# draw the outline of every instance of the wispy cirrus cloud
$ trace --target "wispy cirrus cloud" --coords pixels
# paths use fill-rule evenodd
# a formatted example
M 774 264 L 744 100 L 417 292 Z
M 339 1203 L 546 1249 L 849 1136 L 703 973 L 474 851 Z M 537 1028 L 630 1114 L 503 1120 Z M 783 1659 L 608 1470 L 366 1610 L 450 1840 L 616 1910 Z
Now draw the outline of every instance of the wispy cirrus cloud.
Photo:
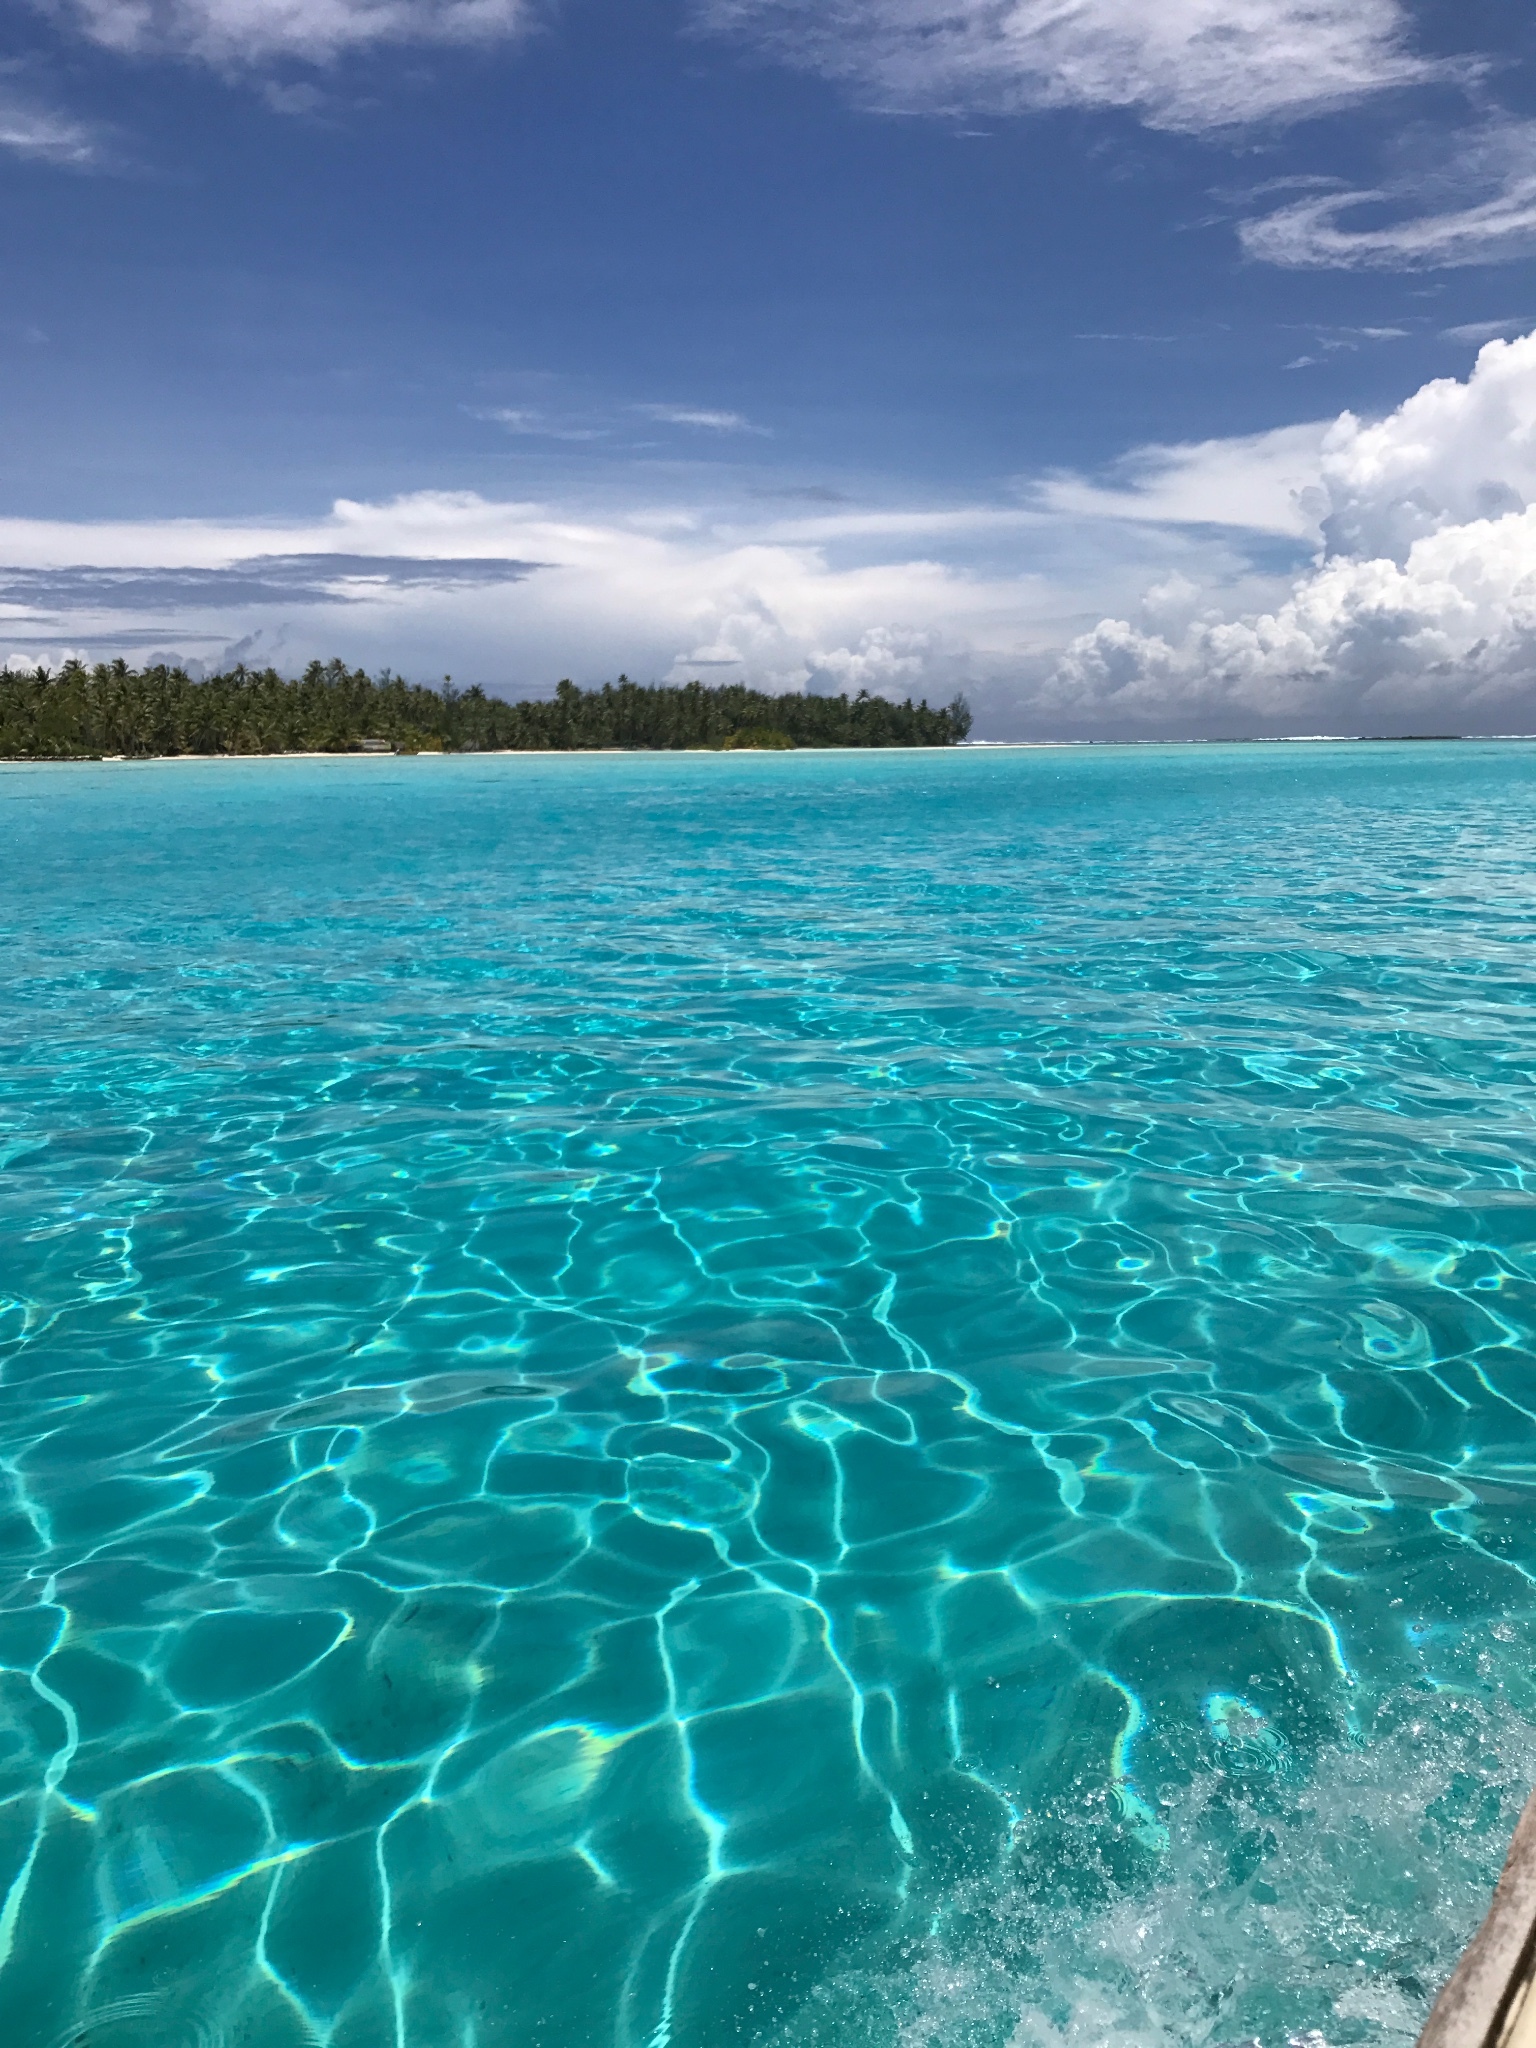
M 532 405 L 498 405 L 466 407 L 472 417 L 490 422 L 517 436 L 577 443 L 610 440 L 632 429 L 633 421 L 640 418 L 655 424 L 704 431 L 709 433 L 768 436 L 770 430 L 755 424 L 740 412 L 691 404 L 669 403 L 635 403 L 609 414 L 598 411 L 552 412 Z
M 0 149 L 21 157 L 68 168 L 93 169 L 100 166 L 105 156 L 99 129 L 63 111 L 34 92 L 15 67 L 0 66 Z
M 1480 346 L 1493 339 L 1508 338 L 1517 333 L 1528 331 L 1532 325 L 1531 317 L 1526 315 L 1454 325 L 1440 330 L 1440 338 Z
M 168 54 L 228 68 L 283 57 L 324 61 L 348 51 L 384 44 L 470 43 L 505 40 L 529 29 L 540 10 L 535 0 L 45 0 L 51 13 L 103 47 L 126 52 Z
M 1130 451 L 1104 478 L 1092 479 L 1067 471 L 1036 482 L 1029 493 L 1036 503 L 1057 514 L 1079 518 L 1113 519 L 1143 524 L 1227 526 L 1304 541 L 1317 539 L 1322 448 L 1329 423 L 1319 421 L 1248 435 L 1183 444 L 1153 445 Z
M 1351 105 L 1385 91 L 1447 75 L 1448 67 L 1413 50 L 1403 0 L 1043 0 L 695 0 L 698 16 L 709 31 L 750 40 L 792 63 L 841 78 L 870 104 L 899 109 L 1020 111 L 1051 107 L 1116 107 L 1134 111 L 1151 127 L 1195 133 L 1301 118 Z M 368 46 L 505 41 L 530 31 L 548 11 L 546 0 L 39 0 L 54 15 L 105 48 L 180 56 L 229 68 L 285 57 L 321 62 Z
M 1516 260 L 1536 251 L 1536 122 L 1497 119 L 1470 136 L 1459 136 L 1438 165 L 1421 163 L 1373 188 L 1315 191 L 1239 226 L 1241 244 L 1249 257 L 1290 269 L 1426 269 L 1463 267 Z
M 632 408 L 636 413 L 657 423 L 689 427 L 723 433 L 767 434 L 768 430 L 755 425 L 739 412 L 682 404 L 641 404 Z
M 567 418 L 553 417 L 536 408 L 512 406 L 466 407 L 472 417 L 492 423 L 515 435 L 569 442 L 590 442 L 605 438 L 608 430 L 604 427 Z
M 718 33 L 749 37 L 787 62 L 842 80 L 867 104 L 887 109 L 958 112 L 978 108 L 1009 112 L 1058 107 L 1127 109 L 1152 128 L 1199 134 L 1314 116 L 1450 73 L 1451 68 L 1412 49 L 1408 11 L 1396 0 L 758 0 L 698 0 L 703 24 Z
M 748 494 L 752 498 L 825 507 L 838 507 L 850 504 L 851 500 L 848 494 L 833 487 L 819 484 L 760 486 L 750 488 Z

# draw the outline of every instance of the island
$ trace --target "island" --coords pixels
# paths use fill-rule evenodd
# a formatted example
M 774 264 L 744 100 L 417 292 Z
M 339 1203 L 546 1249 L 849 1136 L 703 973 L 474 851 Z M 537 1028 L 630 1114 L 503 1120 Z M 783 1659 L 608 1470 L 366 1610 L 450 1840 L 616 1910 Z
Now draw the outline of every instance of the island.
M 562 679 L 552 697 L 509 700 L 476 688 L 425 687 L 384 671 L 376 677 L 338 661 L 314 662 L 297 679 L 240 665 L 198 680 L 176 665 L 134 669 L 122 660 L 88 666 L 75 659 L 59 669 L 0 670 L 0 758 L 52 760 L 321 752 L 411 753 L 436 752 L 940 747 L 966 738 L 972 717 L 961 695 L 942 708 L 870 695 L 765 694 L 740 684 L 643 685 L 626 678 L 587 690 Z

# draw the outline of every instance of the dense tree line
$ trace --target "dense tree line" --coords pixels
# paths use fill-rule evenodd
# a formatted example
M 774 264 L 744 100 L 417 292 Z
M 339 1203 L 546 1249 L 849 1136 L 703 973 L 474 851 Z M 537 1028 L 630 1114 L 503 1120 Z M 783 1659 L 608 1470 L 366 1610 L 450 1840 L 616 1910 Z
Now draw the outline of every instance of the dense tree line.
M 89 667 L 73 661 L 57 672 L 0 670 L 0 757 L 56 759 L 131 756 L 347 751 L 381 741 L 404 751 L 445 750 L 669 749 L 742 746 L 944 746 L 965 738 L 972 719 L 962 697 L 942 709 L 870 696 L 769 695 L 738 685 L 641 686 L 626 678 L 587 691 L 563 680 L 552 699 L 508 702 L 477 689 L 427 688 L 385 673 L 375 678 L 336 661 L 312 664 L 298 680 L 240 666 L 202 680 L 163 664 L 136 671 L 121 661 Z

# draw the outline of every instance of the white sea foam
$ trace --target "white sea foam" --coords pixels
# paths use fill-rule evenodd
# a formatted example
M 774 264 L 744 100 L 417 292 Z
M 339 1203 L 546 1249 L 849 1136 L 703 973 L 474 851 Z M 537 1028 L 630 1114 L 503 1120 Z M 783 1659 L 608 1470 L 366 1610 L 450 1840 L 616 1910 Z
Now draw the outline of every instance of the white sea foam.
M 1089 1794 L 1076 1813 L 1057 1812 L 1030 1826 L 1005 1879 L 974 1880 L 920 1909 L 928 1923 L 861 1955 L 787 2020 L 774 2048 L 810 2048 L 1164 2048 L 1398 2048 L 1415 2040 L 1431 2001 L 1482 1914 L 1517 1812 L 1536 1773 L 1536 1725 L 1508 1715 L 1498 1701 L 1419 1692 L 1388 1702 L 1367 1739 L 1323 1751 L 1308 1770 L 1266 1767 L 1256 1752 L 1199 1775 L 1158 1803 L 1168 1848 L 1155 1862 L 1128 1856 L 1109 1801 Z

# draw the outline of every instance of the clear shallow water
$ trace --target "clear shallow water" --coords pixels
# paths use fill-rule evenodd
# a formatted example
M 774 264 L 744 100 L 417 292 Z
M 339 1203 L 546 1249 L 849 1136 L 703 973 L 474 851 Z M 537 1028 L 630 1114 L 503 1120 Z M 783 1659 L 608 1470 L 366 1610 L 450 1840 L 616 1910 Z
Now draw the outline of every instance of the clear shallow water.
M 1088 2048 L 1090 2043 L 1405 2042 L 1477 1916 L 1535 1766 L 1536 1374 L 1533 1370 L 1536 748 L 1460 745 L 943 755 L 360 761 L 0 769 L 6 976 L 0 1028 L 0 2007 L 14 2048 L 377 2047 Z

